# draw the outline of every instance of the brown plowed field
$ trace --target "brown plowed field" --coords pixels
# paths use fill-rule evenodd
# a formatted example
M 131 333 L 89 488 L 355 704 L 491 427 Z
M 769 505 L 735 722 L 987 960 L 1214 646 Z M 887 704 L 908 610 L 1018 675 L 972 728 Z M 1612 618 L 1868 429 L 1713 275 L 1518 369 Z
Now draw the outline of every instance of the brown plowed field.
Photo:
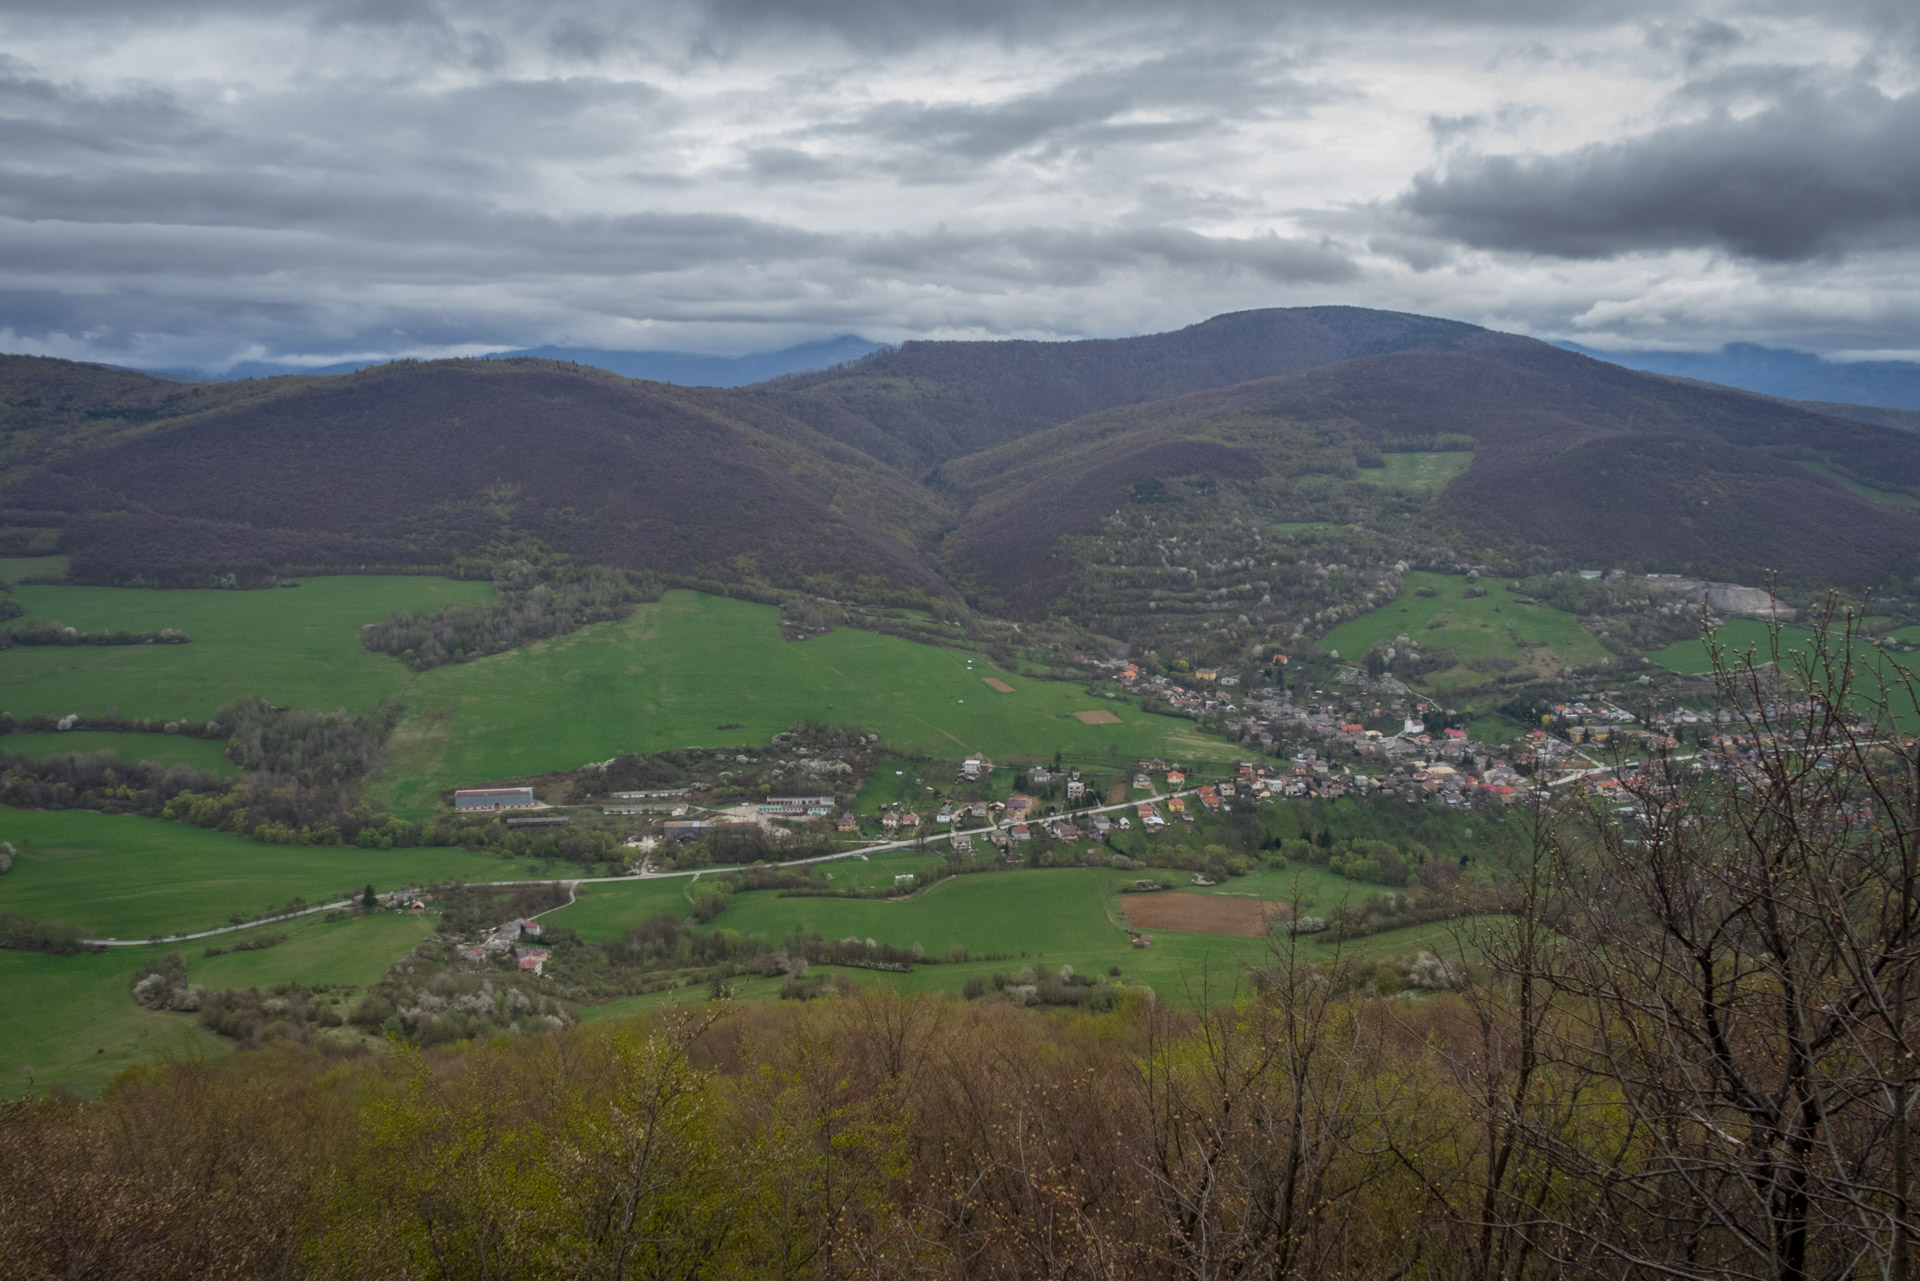
M 1114 713 L 1104 710 L 1090 710 L 1074 713 L 1075 717 L 1083 723 L 1091 725 L 1117 724 L 1121 723 L 1120 718 Z
M 1012 686 L 996 678 L 984 677 L 982 682 L 998 692 L 1010 693 L 1015 692 Z
M 1232 896 L 1182 893 L 1164 891 L 1156 893 L 1127 894 L 1120 897 L 1128 921 L 1138 930 L 1178 930 L 1238 937 L 1258 937 L 1266 932 L 1268 919 L 1288 911 L 1286 904 Z

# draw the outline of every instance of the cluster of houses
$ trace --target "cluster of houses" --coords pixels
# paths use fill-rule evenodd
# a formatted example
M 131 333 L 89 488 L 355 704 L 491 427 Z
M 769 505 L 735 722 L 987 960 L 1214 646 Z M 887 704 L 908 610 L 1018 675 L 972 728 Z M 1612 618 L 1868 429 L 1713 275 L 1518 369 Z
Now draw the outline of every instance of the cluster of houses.
M 1281 698 L 1262 700 L 1248 708 L 1261 719 L 1240 728 L 1262 742 L 1318 743 L 1295 751 L 1286 770 L 1268 789 L 1284 797 L 1382 796 L 1416 802 L 1429 800 L 1456 806 L 1484 803 L 1512 804 L 1525 795 L 1541 772 L 1583 764 L 1573 743 L 1542 728 L 1499 746 L 1473 740 L 1463 728 L 1445 728 L 1432 733 L 1418 714 L 1402 715 L 1398 733 L 1367 728 L 1366 720 L 1379 721 L 1384 710 L 1398 716 L 1405 707 L 1371 706 L 1351 696 L 1345 703 L 1331 702 L 1301 707 Z M 1599 709 L 1580 704 L 1568 714 L 1632 719 L 1631 715 L 1609 705 Z M 1354 763 L 1335 766 L 1335 756 Z
M 550 959 L 551 952 L 538 945 L 543 929 L 537 920 L 526 918 L 506 922 L 487 932 L 480 941 L 460 948 L 459 953 L 466 961 L 481 962 L 497 956 L 511 957 L 519 970 L 537 975 L 542 974 L 545 963 Z
M 1186 684 L 1169 676 L 1147 672 L 1135 663 L 1122 660 L 1092 658 L 1085 655 L 1075 655 L 1075 663 L 1105 673 L 1130 693 L 1160 698 L 1175 709 L 1196 716 L 1217 712 L 1231 715 L 1240 710 L 1234 695 L 1223 691 L 1235 689 L 1241 685 L 1239 677 L 1222 673 L 1213 667 L 1199 667 L 1192 672 Z M 1285 663 L 1284 655 L 1276 660 Z

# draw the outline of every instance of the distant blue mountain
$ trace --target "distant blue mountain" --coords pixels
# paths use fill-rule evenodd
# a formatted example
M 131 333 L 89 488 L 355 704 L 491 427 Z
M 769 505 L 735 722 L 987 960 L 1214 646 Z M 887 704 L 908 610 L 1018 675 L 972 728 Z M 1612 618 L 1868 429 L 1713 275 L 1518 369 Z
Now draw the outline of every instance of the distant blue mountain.
M 1608 362 L 1643 371 L 1711 382 L 1787 399 L 1920 410 L 1920 363 L 1900 361 L 1842 363 L 1829 361 L 1811 353 L 1744 343 L 1728 344 L 1718 352 L 1600 351 L 1569 342 L 1559 346 Z
M 785 375 L 822 369 L 856 360 L 884 346 L 854 335 L 842 335 L 834 338 L 795 346 L 778 351 L 730 357 L 671 352 L 622 352 L 576 348 L 546 347 L 502 353 L 497 357 L 528 356 L 571 361 L 600 368 L 629 377 L 689 386 L 732 387 L 746 385 Z
M 773 351 L 733 357 L 662 351 L 617 351 L 564 347 L 544 347 L 496 353 L 486 358 L 535 357 L 567 361 L 604 369 L 624 376 L 688 386 L 735 387 L 790 374 L 824 369 L 855 360 L 885 346 L 850 334 Z M 263 361 L 244 361 L 223 372 L 183 369 L 158 369 L 145 371 L 162 376 L 198 381 L 228 381 L 293 374 L 312 376 L 342 374 L 388 362 L 381 359 L 316 366 Z

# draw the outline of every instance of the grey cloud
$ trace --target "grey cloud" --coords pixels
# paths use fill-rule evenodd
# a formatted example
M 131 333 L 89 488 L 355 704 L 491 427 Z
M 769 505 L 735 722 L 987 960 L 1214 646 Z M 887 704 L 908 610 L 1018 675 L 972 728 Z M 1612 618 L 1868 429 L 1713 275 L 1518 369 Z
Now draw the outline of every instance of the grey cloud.
M 1686 66 L 1695 67 L 1722 57 L 1745 43 L 1747 38 L 1735 25 L 1717 19 L 1696 19 L 1679 23 L 1657 22 L 1648 29 L 1646 39 L 1648 47 L 1661 52 L 1677 53 Z
M 883 148 L 892 171 L 917 182 L 953 182 L 971 174 L 969 167 L 1027 153 L 1041 158 L 1090 157 L 1113 147 L 1162 144 L 1229 133 L 1252 122 L 1295 117 L 1338 96 L 1340 91 L 1303 82 L 1294 75 L 1291 61 L 1261 51 L 1202 48 L 1167 54 L 1127 65 L 1070 75 L 1043 89 L 989 102 L 884 102 L 862 112 L 856 119 L 815 130 L 815 136 L 837 147 L 856 147 L 871 158 L 875 148 Z
M 1172 30 L 1191 31 L 1198 25 L 1221 24 L 1245 30 L 1271 31 L 1276 25 L 1344 25 L 1387 17 L 1435 25 L 1468 22 L 1576 27 L 1601 25 L 1660 8 L 1646 0 L 1599 0 L 1585 4 L 1541 4 L 1536 0 L 1349 0 L 1335 7 L 1320 0 L 1195 0 L 1172 6 L 1161 0 L 1057 0 L 1039 5 L 1029 0 L 704 0 L 705 27 L 723 44 L 738 40 L 740 32 L 769 27 L 829 31 L 855 44 L 895 47 L 950 34 L 1026 37 L 1101 24 L 1143 21 Z
M 1758 260 L 1784 262 L 1864 248 L 1913 243 L 1920 231 L 1920 93 L 1895 98 L 1864 88 L 1824 97 L 1803 96 L 1740 119 L 1727 113 L 1557 155 L 1473 155 L 1416 178 L 1398 209 L 1438 234 L 1478 248 L 1583 258 L 1689 247 L 1711 247 Z
M 1212 274 L 1245 274 L 1275 283 L 1339 283 L 1356 278 L 1357 266 L 1336 248 L 1322 242 L 1277 236 L 1211 237 L 1171 227 L 1052 227 L 1016 229 L 1000 234 L 935 232 L 879 238 L 852 246 L 854 263 L 906 277 L 931 272 L 986 284 L 1084 287 L 1142 266 Z
M 153 87 L 130 88 L 116 93 L 101 93 L 46 78 L 18 59 L 0 53 L 0 135 L 5 138 L 5 154 L 39 153 L 70 164 L 78 153 L 126 154 L 154 146 L 176 147 L 206 142 L 214 132 L 184 109 L 173 94 Z

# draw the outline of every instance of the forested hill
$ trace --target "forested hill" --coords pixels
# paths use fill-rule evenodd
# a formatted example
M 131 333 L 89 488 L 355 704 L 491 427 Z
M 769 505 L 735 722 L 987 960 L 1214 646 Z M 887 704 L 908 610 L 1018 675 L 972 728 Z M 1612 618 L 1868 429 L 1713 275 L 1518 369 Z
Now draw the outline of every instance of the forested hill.
M 1164 565 L 1167 553 L 1094 546 L 1105 523 L 1149 510 L 1178 523 L 1222 565 L 1261 555 L 1259 529 L 1309 521 L 1357 533 L 1328 554 L 1349 564 L 1449 556 L 1522 569 L 1596 564 L 1758 581 L 1771 569 L 1807 585 L 1871 586 L 1920 573 L 1920 435 L 1743 392 L 1628 370 L 1533 341 L 1444 320 L 1344 307 L 1228 314 L 1168 335 L 1081 342 L 911 343 L 836 370 L 738 389 L 670 387 L 554 360 L 403 362 L 343 375 L 184 386 L 117 369 L 24 357 L 0 358 L 0 527 L 55 532 L 81 579 L 186 584 L 233 572 L 257 582 L 286 567 L 440 566 L 526 536 L 585 561 L 735 582 L 921 600 L 966 595 L 978 606 L 1032 618 L 1117 589 L 1136 553 Z
M 965 517 L 946 546 L 950 571 L 994 584 L 1015 614 L 1039 613 L 1065 588 L 1076 566 L 1063 538 L 1091 535 L 1111 512 L 1143 497 L 1139 487 L 1183 475 L 1230 487 L 1253 500 L 1233 515 L 1365 521 L 1387 498 L 1386 454 L 1452 452 L 1465 466 L 1415 518 L 1434 532 L 1461 535 L 1469 548 L 1532 549 L 1550 561 L 1675 571 L 1755 581 L 1774 569 L 1799 582 L 1879 583 L 1920 561 L 1920 522 L 1909 509 L 1870 501 L 1843 487 L 1846 476 L 1889 489 L 1889 498 L 1920 494 L 1920 435 L 1827 417 L 1755 394 L 1644 375 L 1535 342 L 1488 340 L 1449 351 L 1408 351 L 1341 362 L 1219 390 L 1112 409 L 945 465 L 940 480 Z M 1151 495 L 1173 521 L 1225 500 L 1182 486 Z
M 914 474 L 1100 410 L 1235 384 L 1366 356 L 1406 350 L 1450 351 L 1477 344 L 1525 341 L 1453 321 L 1348 306 L 1231 312 L 1175 332 L 1122 339 L 1055 342 L 912 342 L 876 353 L 848 367 L 782 380 L 762 392 L 771 403 L 822 431 Z
M 484 548 L 507 527 L 591 562 L 627 567 L 793 580 L 816 574 L 876 578 L 908 591 L 946 591 L 915 546 L 931 534 L 941 510 L 920 487 L 868 457 L 720 393 L 633 381 L 593 369 L 540 360 L 398 363 L 335 377 L 262 380 L 251 397 L 95 439 L 45 441 L 38 452 L 51 460 L 8 477 L 3 518 L 12 525 L 61 527 L 78 576 L 102 581 L 185 582 L 219 571 L 255 572 L 281 565 L 401 566 L 446 564 Z

